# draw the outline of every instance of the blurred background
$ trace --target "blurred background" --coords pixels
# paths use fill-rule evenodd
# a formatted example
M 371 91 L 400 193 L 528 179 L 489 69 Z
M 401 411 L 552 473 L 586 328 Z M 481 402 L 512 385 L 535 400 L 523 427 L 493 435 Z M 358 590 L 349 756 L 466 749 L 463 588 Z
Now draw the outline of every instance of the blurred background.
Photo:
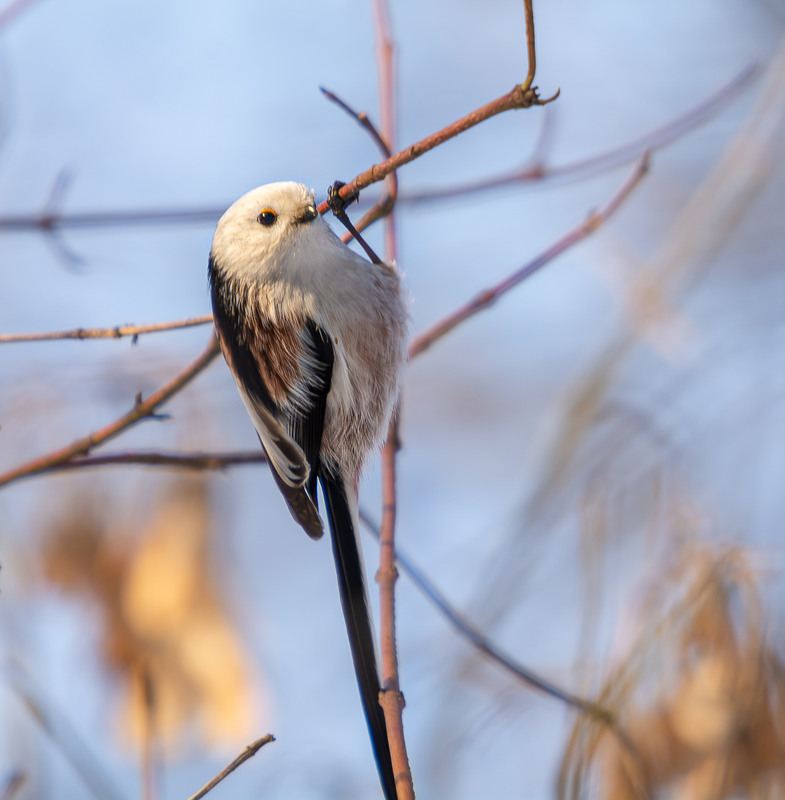
M 738 91 L 714 98 L 710 119 L 653 153 L 650 173 L 617 214 L 597 233 L 409 364 L 404 378 L 397 543 L 468 619 L 519 661 L 576 695 L 594 699 L 614 714 L 623 736 L 531 689 L 482 657 L 403 576 L 397 587 L 397 626 L 407 739 L 416 787 L 422 798 L 675 797 L 780 797 L 785 793 L 782 532 L 785 504 L 785 182 L 785 5 L 779 0 L 693 0 L 689 3 L 536 1 L 538 84 L 544 97 L 562 89 L 552 107 L 504 113 L 399 171 L 401 196 L 515 172 L 537 152 L 548 172 L 626 146 L 697 108 L 755 62 L 759 69 Z M 215 790 L 214 797 L 367 798 L 379 792 L 345 638 L 329 544 L 310 542 L 292 522 L 264 465 L 200 474 L 117 466 L 38 477 L 0 489 L 0 797 L 188 798 L 249 742 L 269 731 L 278 738 Z M 193 223 L 0 231 L 0 334 L 169 321 L 209 312 L 205 266 L 215 220 L 235 198 L 260 183 L 291 178 L 314 186 L 320 199 L 334 179 L 348 180 L 379 158 L 368 135 L 317 91 L 321 84 L 378 120 L 373 17 L 370 3 L 124 2 L 27 0 L 0 12 L 0 222 L 21 215 L 205 209 Z M 630 168 L 628 163 L 597 175 L 575 174 L 398 207 L 399 263 L 411 294 L 411 332 L 417 333 L 540 253 L 610 198 Z M 112 421 L 194 359 L 210 335 L 203 327 L 130 339 L 0 344 L 0 472 L 42 455 Z M 522 4 L 390 1 L 397 65 L 398 146 L 417 140 L 509 90 L 527 74 Z M 170 418 L 140 423 L 101 451 L 255 451 L 256 439 L 225 365 L 218 361 L 164 408 Z M 371 518 L 380 518 L 378 464 L 365 478 L 360 500 Z M 376 571 L 378 548 L 370 536 L 364 544 L 369 577 Z M 382 248 L 380 225 L 368 237 Z M 16 773 L 26 781 L 3 792 Z

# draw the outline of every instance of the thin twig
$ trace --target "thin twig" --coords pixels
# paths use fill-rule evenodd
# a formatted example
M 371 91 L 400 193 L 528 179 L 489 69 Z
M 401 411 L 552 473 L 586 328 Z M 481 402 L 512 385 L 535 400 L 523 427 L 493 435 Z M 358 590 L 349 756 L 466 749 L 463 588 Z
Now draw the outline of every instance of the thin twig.
M 384 217 L 388 218 L 396 202 L 398 195 L 397 173 L 393 172 L 385 180 L 385 190 L 379 201 L 372 206 L 360 219 L 354 226 L 360 232 L 379 219 Z M 379 132 L 365 112 L 357 112 L 342 99 L 332 92 L 320 86 L 324 95 L 357 121 L 371 136 L 379 149 L 385 157 L 391 157 L 391 149 L 386 140 Z M 353 237 L 350 230 L 342 236 L 343 243 L 348 243 Z
M 200 800 L 210 792 L 216 785 L 222 781 L 246 761 L 253 757 L 261 748 L 267 744 L 275 741 L 275 737 L 271 734 L 267 734 L 246 747 L 244 751 L 240 754 L 229 764 L 203 787 L 189 798 L 189 800 Z
M 14 668 L 6 673 L 10 684 L 32 716 L 70 764 L 90 793 L 98 800 L 123 800 L 123 795 L 87 744 L 64 716 L 50 703 L 44 702 L 26 674 Z
M 382 522 L 378 536 L 380 544 L 380 564 L 377 577 L 380 593 L 382 688 L 380 702 L 384 711 L 390 746 L 390 752 L 396 780 L 396 788 L 399 800 L 414 800 L 413 781 L 406 748 L 402 715 L 405 704 L 404 697 L 400 690 L 395 623 L 395 599 L 394 590 L 398 575 L 396 567 L 396 553 L 394 537 L 397 502 L 396 497 L 396 456 L 399 448 L 398 431 L 398 415 L 397 409 L 389 423 L 387 439 L 382 452 Z
M 521 85 L 516 85 L 511 91 L 473 111 L 451 124 L 400 151 L 389 158 L 370 167 L 340 189 L 340 196 L 345 199 L 352 197 L 366 187 L 382 180 L 393 171 L 418 158 L 427 152 L 484 121 L 501 113 L 511 110 L 529 108 L 535 105 L 544 105 L 553 101 L 558 97 L 558 93 L 547 100 L 540 99 L 535 88 L 523 89 Z M 317 207 L 322 215 L 330 208 L 326 200 Z
M 15 0 L 4 7 L 0 12 L 0 29 L 1 29 L 8 25 L 16 17 L 30 6 L 35 4 L 36 0 Z
M 526 78 L 522 85 L 523 90 L 527 90 L 532 86 L 536 71 L 536 55 L 534 23 L 532 0 L 523 0 L 525 20 L 525 25 L 527 45 L 528 65 L 528 70 Z
M 648 155 L 640 157 L 633 170 L 618 189 L 605 207 L 593 213 L 580 225 L 565 235 L 534 259 L 496 285 L 479 293 L 475 298 L 446 317 L 412 340 L 409 349 L 409 357 L 413 358 L 419 355 L 441 338 L 470 317 L 490 307 L 505 294 L 566 250 L 586 238 L 599 228 L 619 207 L 643 178 L 648 168 Z
M 644 150 L 652 152 L 664 147 L 712 118 L 723 109 L 760 71 L 759 65 L 753 63 L 699 105 L 660 127 L 630 142 L 598 155 L 560 165 L 549 167 L 539 158 L 534 158 L 519 169 L 479 181 L 443 188 L 408 191 L 398 196 L 398 203 L 423 203 L 484 191 L 516 183 L 540 182 L 558 180 L 573 180 L 594 176 L 630 162 Z M 113 227 L 207 223 L 214 223 L 221 215 L 228 204 L 200 209 L 152 209 L 64 214 L 50 208 L 40 213 L 0 217 L 0 231 L 41 231 L 50 232 L 55 229 Z M 362 124 L 361 115 L 350 110 L 348 106 L 331 93 L 324 91 L 329 98 L 343 107 Z M 368 220 L 364 217 L 355 225 L 360 232 L 378 217 Z
M 152 675 L 147 664 L 141 664 L 135 677 L 140 682 L 142 701 L 142 729 L 140 746 L 141 754 L 142 800 L 155 800 L 157 796 L 155 779 L 156 771 L 154 752 L 156 713 L 156 703 L 155 688 Z
M 0 800 L 12 800 L 24 784 L 27 778 L 27 774 L 20 770 L 16 770 L 10 774 L 0 792 Z
M 612 728 L 623 739 L 627 739 L 626 735 L 620 728 L 612 712 L 597 703 L 582 698 L 560 687 L 521 664 L 512 656 L 507 653 L 461 614 L 434 585 L 411 559 L 396 546 L 395 553 L 396 562 L 421 592 L 437 609 L 457 632 L 506 671 L 510 673 L 531 687 L 562 702 L 580 712 Z M 381 530 L 361 508 L 359 513 L 361 521 L 376 538 L 381 541 Z
M 629 142 L 600 154 L 560 165 L 547 166 L 540 155 L 536 154 L 523 166 L 496 176 L 466 183 L 441 188 L 407 191 L 400 194 L 398 203 L 427 203 L 491 190 L 514 184 L 585 179 L 624 165 L 638 158 L 642 151 L 653 152 L 666 146 L 711 119 L 742 91 L 760 72 L 759 64 L 751 63 L 730 81 L 697 105 L 663 125 Z
M 63 214 L 54 209 L 35 214 L 22 214 L 11 216 L 0 217 L 0 232 L 40 230 L 47 232 L 69 228 L 73 229 L 162 225 L 215 223 L 228 207 L 228 203 L 219 207 L 191 209 L 145 209 L 121 211 L 91 212 Z
M 387 437 L 382 453 L 382 519 L 380 535 L 380 563 L 377 575 L 380 597 L 382 686 L 380 701 L 385 718 L 398 800 L 415 800 L 414 785 L 406 745 L 403 722 L 404 697 L 400 688 L 395 618 L 395 587 L 398 575 L 395 563 L 395 525 L 397 504 L 396 483 L 396 458 L 400 446 L 398 434 L 398 407 L 396 406 L 388 425 Z M 394 53 L 389 10 L 386 0 L 373 0 L 382 141 L 395 146 L 395 90 Z M 386 177 L 385 182 L 391 201 L 385 220 L 385 260 L 392 265 L 397 261 L 397 244 L 393 208 L 397 192 L 397 175 L 394 170 Z
M 176 453 L 154 452 L 131 452 L 107 454 L 99 456 L 80 457 L 52 466 L 47 473 L 84 469 L 99 468 L 115 465 L 123 466 L 134 465 L 192 470 L 196 471 L 223 470 L 229 467 L 250 464 L 263 464 L 268 462 L 262 450 L 242 453 Z
M 47 472 L 72 459 L 88 453 L 94 448 L 114 437 L 140 420 L 154 416 L 158 407 L 179 391 L 210 364 L 220 351 L 216 338 L 212 334 L 209 344 L 200 356 L 166 384 L 143 401 L 139 395 L 131 410 L 108 425 L 73 442 L 65 447 L 29 462 L 0 475 L 0 488 L 18 480 Z
M 392 155 L 391 151 L 396 143 L 396 114 L 395 107 L 396 93 L 395 70 L 395 50 L 393 42 L 389 8 L 386 0 L 374 0 L 373 4 L 377 62 L 377 76 L 379 91 L 380 121 L 383 142 L 387 145 L 383 155 L 388 158 Z M 389 263 L 395 262 L 397 248 L 395 216 L 392 211 L 398 195 L 397 171 L 393 171 L 385 178 L 386 198 L 389 207 L 386 211 L 385 224 L 385 240 L 386 258 Z
M 648 158 L 644 156 L 604 208 L 594 213 L 582 224 L 567 234 L 540 255 L 497 285 L 481 293 L 472 300 L 415 338 L 409 346 L 409 358 L 415 358 L 468 318 L 492 305 L 504 294 L 570 247 L 585 239 L 611 216 L 645 175 L 648 165 Z M 219 351 L 214 337 L 209 347 L 197 360 L 167 385 L 112 424 L 61 449 L 0 475 L 0 487 L 20 479 L 59 470 L 100 465 L 100 460 L 78 458 L 142 418 L 154 414 L 156 407 L 169 398 L 211 362 Z M 236 463 L 248 463 L 253 460 L 247 454 L 239 456 L 236 461 L 208 455 L 188 456 L 157 454 L 128 454 L 106 457 L 105 463 L 139 463 L 151 465 L 178 466 L 200 469 L 217 469 Z
M 0 344 L 7 343 L 32 342 L 55 340 L 74 339 L 82 340 L 87 339 L 112 338 L 117 339 L 129 336 L 136 337 L 143 334 L 167 331 L 213 323 L 213 319 L 211 313 L 200 316 L 182 320 L 144 325 L 119 325 L 108 328 L 79 328 L 65 331 L 23 334 L 0 334 Z

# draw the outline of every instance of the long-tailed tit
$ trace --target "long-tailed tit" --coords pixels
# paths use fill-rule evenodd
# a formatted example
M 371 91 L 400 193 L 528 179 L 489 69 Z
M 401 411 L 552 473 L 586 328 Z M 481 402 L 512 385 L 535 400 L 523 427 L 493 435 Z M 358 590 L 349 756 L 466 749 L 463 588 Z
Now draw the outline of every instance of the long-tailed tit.
M 344 245 L 317 213 L 313 193 L 300 184 L 282 181 L 257 188 L 236 201 L 219 220 L 210 252 L 209 275 L 216 332 L 225 358 L 267 456 L 273 476 L 293 516 L 311 537 L 318 538 L 324 532 L 317 505 L 317 480 L 321 485 L 330 527 L 341 600 L 359 688 L 385 797 L 390 800 L 397 798 L 384 717 L 379 702 L 380 683 L 360 550 L 357 491 L 360 470 L 369 453 L 380 444 L 397 394 L 399 369 L 403 361 L 406 313 L 397 272 L 389 264 L 372 264 Z

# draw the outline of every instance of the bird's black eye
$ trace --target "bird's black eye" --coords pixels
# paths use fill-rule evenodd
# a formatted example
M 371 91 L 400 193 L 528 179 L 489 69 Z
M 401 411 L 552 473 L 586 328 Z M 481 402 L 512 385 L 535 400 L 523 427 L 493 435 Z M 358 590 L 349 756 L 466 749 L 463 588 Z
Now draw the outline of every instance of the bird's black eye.
M 260 224 L 266 227 L 270 227 L 274 224 L 277 218 L 277 214 L 271 209 L 265 209 L 258 215 L 257 219 Z

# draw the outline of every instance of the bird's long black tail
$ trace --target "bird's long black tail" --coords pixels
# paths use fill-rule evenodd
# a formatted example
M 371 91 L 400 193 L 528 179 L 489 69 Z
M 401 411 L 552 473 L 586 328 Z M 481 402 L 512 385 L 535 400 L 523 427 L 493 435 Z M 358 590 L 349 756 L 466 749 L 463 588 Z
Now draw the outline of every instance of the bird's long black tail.
M 353 512 L 343 480 L 324 473 L 320 476 L 328 516 L 341 600 L 357 680 L 382 787 L 386 800 L 398 800 L 384 715 L 379 703 L 380 683 L 364 575 L 356 527 L 356 516 Z

